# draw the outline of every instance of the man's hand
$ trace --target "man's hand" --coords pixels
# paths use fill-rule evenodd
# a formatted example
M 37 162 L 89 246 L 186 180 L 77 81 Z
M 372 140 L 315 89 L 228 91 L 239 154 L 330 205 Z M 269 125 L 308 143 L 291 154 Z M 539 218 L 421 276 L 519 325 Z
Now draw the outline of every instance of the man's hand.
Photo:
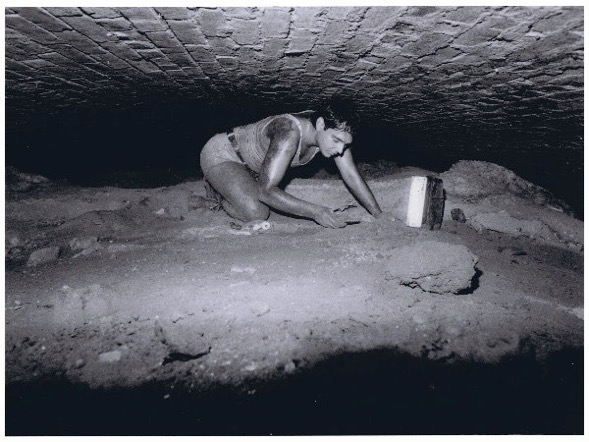
M 335 213 L 329 208 L 325 207 L 320 207 L 313 219 L 319 224 L 324 227 L 333 228 L 341 228 L 345 227 L 347 223 L 343 220 L 339 219 Z
M 344 222 L 347 224 L 355 224 L 363 222 L 374 222 L 375 218 L 363 208 L 359 207 L 355 204 L 351 204 L 334 210 L 334 214 L 339 220 Z

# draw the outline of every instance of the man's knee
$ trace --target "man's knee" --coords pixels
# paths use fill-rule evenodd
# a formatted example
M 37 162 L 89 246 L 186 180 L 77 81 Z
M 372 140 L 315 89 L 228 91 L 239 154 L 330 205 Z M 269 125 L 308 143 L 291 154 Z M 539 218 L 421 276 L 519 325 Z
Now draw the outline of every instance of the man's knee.
M 268 207 L 262 203 L 251 199 L 248 203 L 242 206 L 240 211 L 243 217 L 243 221 L 247 222 L 257 220 L 265 220 L 270 216 L 270 211 Z

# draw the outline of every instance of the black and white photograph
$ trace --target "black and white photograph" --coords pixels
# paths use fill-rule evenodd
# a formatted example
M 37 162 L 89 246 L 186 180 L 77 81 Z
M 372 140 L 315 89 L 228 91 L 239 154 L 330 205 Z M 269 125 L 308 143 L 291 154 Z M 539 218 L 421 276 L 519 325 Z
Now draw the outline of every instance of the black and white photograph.
M 266 4 L 198 4 L 182 6 L 21 6 L 4 6 L 4 346 L 4 436 L 303 436 L 584 435 L 584 6 L 575 0 L 566 5 L 398 5 L 394 3 L 291 4 L 279 1 Z

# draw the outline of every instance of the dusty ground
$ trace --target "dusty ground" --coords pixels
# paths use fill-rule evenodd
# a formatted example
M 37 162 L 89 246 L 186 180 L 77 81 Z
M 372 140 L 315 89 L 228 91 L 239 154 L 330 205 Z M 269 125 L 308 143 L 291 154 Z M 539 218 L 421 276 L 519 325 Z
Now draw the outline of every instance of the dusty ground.
M 8 187 L 6 206 L 5 340 L 6 344 L 6 433 L 13 434 L 430 434 L 583 433 L 583 223 L 548 205 L 546 200 L 526 202 L 514 191 L 477 199 L 448 191 L 445 220 L 440 230 L 407 228 L 400 216 L 407 172 L 375 180 L 372 185 L 388 216 L 332 231 L 308 221 L 272 214 L 272 228 L 264 233 L 233 229 L 226 214 L 199 208 L 204 191 L 200 181 L 159 189 L 74 188 L 38 183 L 20 188 Z M 426 292 L 386 278 L 397 249 L 427 241 L 466 246 L 478 259 L 471 287 L 459 295 Z M 517 219 L 545 223 L 535 231 L 481 228 L 479 224 L 451 220 L 450 209 L 461 207 L 469 219 L 480 213 L 507 213 Z M 334 207 L 346 202 L 340 187 L 327 179 L 291 183 L 292 193 L 327 201 Z M 29 261 L 32 251 L 59 246 L 59 256 L 37 264 Z M 443 255 L 423 259 L 444 260 Z

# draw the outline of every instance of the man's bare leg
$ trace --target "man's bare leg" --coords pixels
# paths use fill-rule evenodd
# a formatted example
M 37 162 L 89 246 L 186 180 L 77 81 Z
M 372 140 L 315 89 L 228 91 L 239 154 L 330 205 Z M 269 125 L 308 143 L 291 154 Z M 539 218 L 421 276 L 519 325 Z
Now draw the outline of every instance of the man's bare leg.
M 223 196 L 223 209 L 232 217 L 245 222 L 257 220 L 266 220 L 269 216 L 270 212 L 269 208 L 258 200 L 258 184 L 243 165 L 236 162 L 227 161 L 210 168 L 206 175 L 206 179 L 212 187 Z

